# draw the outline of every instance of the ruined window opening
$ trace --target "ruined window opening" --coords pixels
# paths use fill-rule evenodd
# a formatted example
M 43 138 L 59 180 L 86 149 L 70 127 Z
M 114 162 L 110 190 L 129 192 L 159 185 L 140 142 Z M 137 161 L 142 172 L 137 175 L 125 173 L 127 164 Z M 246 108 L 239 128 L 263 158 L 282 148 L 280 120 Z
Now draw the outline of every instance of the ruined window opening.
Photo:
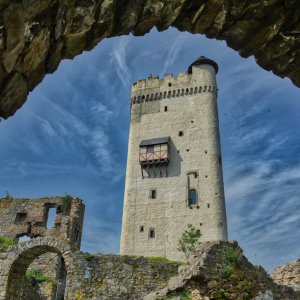
M 47 215 L 46 220 L 47 220 L 46 224 L 46 228 L 48 229 L 53 228 L 55 224 L 56 212 L 56 208 L 54 207 L 49 207 L 51 208 L 47 208 Z
M 168 107 L 166 105 L 164 108 L 165 113 L 166 112 L 168 111 Z
M 75 241 L 78 242 L 79 242 L 80 236 L 80 230 L 78 226 L 76 226 L 75 231 Z
M 141 225 L 140 228 L 140 232 L 144 232 L 144 226 Z
M 18 243 L 25 242 L 31 240 L 31 237 L 27 235 L 21 235 L 23 236 L 19 236 L 18 239 Z
M 27 217 L 27 213 L 17 213 L 16 216 L 15 220 L 15 224 L 19 224 L 25 221 Z
M 157 194 L 155 189 L 151 190 L 150 191 L 150 199 L 156 199 Z
M 155 229 L 154 228 L 150 228 L 149 231 L 149 238 L 155 238 Z
M 189 206 L 193 205 L 197 205 L 198 204 L 197 195 L 197 191 L 195 189 L 191 189 L 190 191 L 189 189 L 188 202 Z
M 183 131 L 179 131 L 178 136 L 181 136 L 179 137 L 183 136 Z

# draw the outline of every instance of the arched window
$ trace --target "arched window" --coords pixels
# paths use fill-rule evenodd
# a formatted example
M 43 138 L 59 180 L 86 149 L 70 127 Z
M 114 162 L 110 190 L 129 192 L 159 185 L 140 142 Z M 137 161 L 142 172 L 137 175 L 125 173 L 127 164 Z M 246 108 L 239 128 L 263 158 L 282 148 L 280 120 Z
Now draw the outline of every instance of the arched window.
M 197 205 L 198 203 L 197 195 L 197 191 L 194 189 L 192 189 L 190 190 L 189 191 L 188 204 L 191 205 Z

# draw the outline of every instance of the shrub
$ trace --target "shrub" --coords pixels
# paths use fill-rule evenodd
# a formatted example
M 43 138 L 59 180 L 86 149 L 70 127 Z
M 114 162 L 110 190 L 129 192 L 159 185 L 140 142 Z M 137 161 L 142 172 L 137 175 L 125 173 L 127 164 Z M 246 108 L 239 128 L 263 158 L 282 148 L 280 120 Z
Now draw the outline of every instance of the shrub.
M 183 252 L 187 259 L 189 258 L 191 254 L 195 252 L 196 247 L 200 244 L 199 240 L 202 235 L 200 231 L 200 230 L 195 229 L 190 223 L 188 226 L 188 229 L 183 232 L 180 240 L 179 241 L 179 246 L 177 249 L 178 251 Z
M 68 194 L 63 197 L 61 197 L 61 200 L 62 204 L 61 209 L 62 213 L 66 214 L 67 213 L 70 211 L 71 205 L 71 204 L 73 197 Z
M 4 198 L 4 199 L 9 200 L 13 200 L 13 197 L 8 193 L 10 192 L 6 192 L 6 194 Z
M 27 278 L 30 278 L 28 279 L 33 280 L 39 283 L 46 282 L 53 283 L 53 280 L 48 276 L 44 275 L 41 271 L 42 270 L 36 269 L 28 269 L 26 273 Z
M 243 255 L 243 253 L 241 249 L 234 249 L 228 246 L 225 246 L 223 252 L 223 258 L 225 263 L 229 265 L 236 266 L 236 265 L 241 259 Z
M 17 244 L 17 242 L 16 241 L 3 236 L 0 236 L 0 252 L 6 252 L 9 246 L 11 246 Z
M 224 279 L 226 279 L 230 277 L 238 263 L 241 259 L 243 255 L 243 253 L 241 249 L 233 249 L 232 247 L 226 246 L 225 246 L 223 250 L 223 263 L 220 270 L 221 272 L 221 277 Z
M 230 277 L 233 271 L 233 266 L 229 265 L 222 265 L 221 268 L 221 277 L 224 279 L 226 279 Z

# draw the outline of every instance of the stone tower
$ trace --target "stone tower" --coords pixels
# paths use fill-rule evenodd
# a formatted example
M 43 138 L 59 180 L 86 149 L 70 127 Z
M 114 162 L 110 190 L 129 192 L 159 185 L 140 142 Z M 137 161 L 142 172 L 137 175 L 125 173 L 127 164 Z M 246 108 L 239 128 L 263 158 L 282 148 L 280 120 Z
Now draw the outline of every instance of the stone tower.
M 227 240 L 227 229 L 220 145 L 218 122 L 216 74 L 218 70 L 218 66 L 214 61 L 202 56 L 190 65 L 187 73 L 181 72 L 176 78 L 168 74 L 162 79 L 155 77 L 149 76 L 148 80 L 140 80 L 133 84 L 131 96 L 131 116 L 122 228 L 121 245 L 121 254 L 161 257 L 166 257 L 172 260 L 183 260 L 182 254 L 177 250 L 180 237 L 189 224 L 202 231 L 201 241 Z

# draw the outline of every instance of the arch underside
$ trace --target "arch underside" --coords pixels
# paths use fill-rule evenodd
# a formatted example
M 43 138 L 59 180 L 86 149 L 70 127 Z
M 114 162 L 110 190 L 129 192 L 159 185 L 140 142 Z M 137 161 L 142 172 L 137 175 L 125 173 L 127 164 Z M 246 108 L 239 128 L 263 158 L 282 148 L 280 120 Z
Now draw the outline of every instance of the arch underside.
M 132 33 L 136 35 L 143 35 L 151 30 L 155 26 L 160 32 L 172 26 L 181 31 L 204 34 L 208 37 L 226 41 L 228 46 L 238 51 L 243 58 L 254 55 L 258 64 L 263 68 L 271 71 L 278 76 L 290 78 L 296 86 L 300 87 L 300 7 L 297 0 L 191 0 L 146 0 L 142 1 L 128 0 L 43 0 L 36 1 L 30 0 L 18 1 L 2 0 L 0 4 L 0 10 L 2 14 L 0 21 L 0 117 L 7 118 L 15 113 L 25 102 L 28 94 L 44 78 L 45 74 L 54 72 L 62 59 L 75 57 L 83 51 L 92 49 L 104 38 Z
M 70 247 L 68 243 L 50 238 L 36 238 L 12 247 L 9 252 L 9 255 L 5 261 L 5 265 L 1 267 L 2 273 L 0 277 L 0 287 L 7 293 L 4 295 L 0 294 L 0 299 L 10 300 L 17 299 L 25 299 L 23 286 L 31 285 L 25 275 L 28 268 L 34 260 L 43 254 L 48 253 L 53 253 L 57 254 L 61 257 L 63 262 L 62 267 L 63 269 L 61 274 L 66 274 L 66 268 L 70 265 L 71 255 Z

